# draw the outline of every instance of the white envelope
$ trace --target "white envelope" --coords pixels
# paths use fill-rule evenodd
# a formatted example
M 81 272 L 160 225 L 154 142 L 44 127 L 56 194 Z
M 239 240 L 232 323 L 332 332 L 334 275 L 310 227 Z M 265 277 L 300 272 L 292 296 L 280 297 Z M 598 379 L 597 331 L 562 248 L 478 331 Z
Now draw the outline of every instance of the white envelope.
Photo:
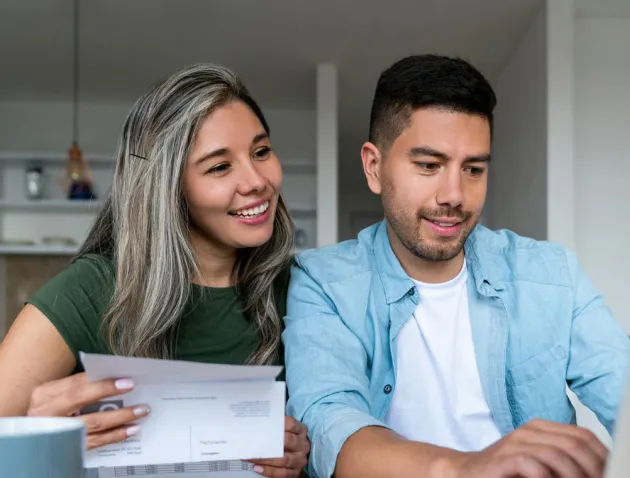
M 220 471 L 231 472 L 220 476 L 240 477 L 255 475 L 250 466 L 240 461 L 257 458 L 274 458 L 284 456 L 285 383 L 274 380 L 283 368 L 276 366 L 242 366 L 207 364 L 89 354 L 81 353 L 81 360 L 89 380 L 108 378 L 133 378 L 135 386 L 133 391 L 104 401 L 92 407 L 97 409 L 146 404 L 152 408 L 148 418 L 139 420 L 140 433 L 121 442 L 86 452 L 86 468 L 107 467 L 110 471 L 101 471 L 100 476 L 125 476 L 130 473 L 151 476 L 153 470 L 157 475 L 191 472 L 198 476 L 201 469 L 218 478 Z M 136 470 L 128 467 L 141 467 Z

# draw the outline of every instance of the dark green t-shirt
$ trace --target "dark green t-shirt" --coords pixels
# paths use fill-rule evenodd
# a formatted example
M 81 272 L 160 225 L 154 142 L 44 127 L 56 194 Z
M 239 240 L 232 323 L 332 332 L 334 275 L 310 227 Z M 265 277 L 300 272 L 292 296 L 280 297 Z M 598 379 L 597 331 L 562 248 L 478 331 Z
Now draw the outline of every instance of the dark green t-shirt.
M 79 350 L 87 353 L 112 354 L 107 342 L 107 333 L 102 320 L 113 294 L 115 278 L 112 262 L 102 255 L 86 255 L 77 259 L 36 292 L 28 301 L 42 312 L 57 328 L 77 360 L 76 373 L 83 370 L 79 360 Z M 174 359 L 198 362 L 230 364 L 244 364 L 259 344 L 259 336 L 256 324 L 245 315 L 236 287 L 210 288 L 193 284 L 190 296 L 180 323 L 176 343 Z M 275 285 L 277 307 L 281 318 L 285 315 L 289 272 L 288 266 L 278 278 Z M 282 353 L 279 353 L 279 365 L 283 360 Z

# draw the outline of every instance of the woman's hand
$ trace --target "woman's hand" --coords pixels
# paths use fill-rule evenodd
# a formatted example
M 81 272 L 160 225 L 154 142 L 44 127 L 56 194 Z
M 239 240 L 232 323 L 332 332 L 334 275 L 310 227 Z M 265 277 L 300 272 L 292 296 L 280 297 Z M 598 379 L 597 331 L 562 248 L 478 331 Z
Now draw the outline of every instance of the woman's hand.
M 139 432 L 139 426 L 132 422 L 146 416 L 150 411 L 149 407 L 145 405 L 132 406 L 116 409 L 109 409 L 105 406 L 106 411 L 102 411 L 80 414 L 83 408 L 91 405 L 98 407 L 98 402 L 113 396 L 129 392 L 133 387 L 133 382 L 129 379 L 108 379 L 90 382 L 84 373 L 80 373 L 68 377 L 43 384 L 33 390 L 27 415 L 32 416 L 76 416 L 85 422 L 87 437 L 87 450 L 123 440 Z
M 271 478 L 298 478 L 301 474 L 303 468 L 307 465 L 310 448 L 310 443 L 307 437 L 307 427 L 303 424 L 292 417 L 285 417 L 285 452 L 283 458 L 279 458 L 263 460 L 247 460 L 255 465 L 254 471 L 264 476 Z

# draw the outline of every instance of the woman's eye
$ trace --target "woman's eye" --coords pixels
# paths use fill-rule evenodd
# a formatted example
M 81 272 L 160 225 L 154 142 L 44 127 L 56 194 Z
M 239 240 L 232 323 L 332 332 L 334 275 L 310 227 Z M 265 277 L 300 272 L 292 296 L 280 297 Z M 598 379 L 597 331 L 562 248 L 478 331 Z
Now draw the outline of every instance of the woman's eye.
M 270 153 L 272 148 L 268 147 L 263 147 L 257 150 L 256 150 L 254 154 L 255 158 L 259 159 L 263 159 L 267 157 Z
M 227 171 L 229 168 L 229 164 L 223 163 L 213 167 L 206 172 L 209 174 L 218 174 Z

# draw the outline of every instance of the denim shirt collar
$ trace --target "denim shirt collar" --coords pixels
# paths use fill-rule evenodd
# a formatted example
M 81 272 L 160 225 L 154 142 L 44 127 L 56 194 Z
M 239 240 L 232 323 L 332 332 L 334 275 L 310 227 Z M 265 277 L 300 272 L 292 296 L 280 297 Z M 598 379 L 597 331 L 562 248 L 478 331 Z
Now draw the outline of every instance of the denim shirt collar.
M 490 243 L 492 239 L 485 227 L 477 225 L 468 238 L 464 247 L 468 269 L 471 274 L 478 292 L 484 295 L 491 295 L 492 291 L 488 290 L 488 286 L 496 291 L 502 290 L 504 286 L 499 269 L 496 264 L 497 254 L 491 250 Z M 384 289 L 386 299 L 388 304 L 398 301 L 414 287 L 414 283 L 403 269 L 391 246 L 387 231 L 387 224 L 384 219 L 377 227 L 373 245 L 373 252 L 375 256 L 375 261 Z

